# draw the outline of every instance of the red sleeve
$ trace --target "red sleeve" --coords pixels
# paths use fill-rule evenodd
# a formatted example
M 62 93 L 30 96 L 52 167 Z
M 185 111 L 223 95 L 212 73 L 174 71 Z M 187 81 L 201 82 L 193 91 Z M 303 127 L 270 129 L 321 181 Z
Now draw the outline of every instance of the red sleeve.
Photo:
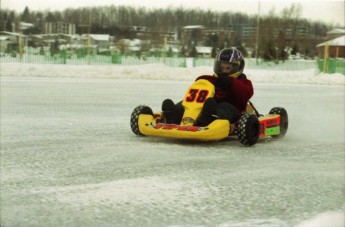
M 244 110 L 246 107 L 247 103 L 254 93 L 253 87 L 251 81 L 247 79 L 244 79 L 230 78 L 231 81 L 230 86 L 231 95 L 235 100 L 237 105 L 240 110 Z

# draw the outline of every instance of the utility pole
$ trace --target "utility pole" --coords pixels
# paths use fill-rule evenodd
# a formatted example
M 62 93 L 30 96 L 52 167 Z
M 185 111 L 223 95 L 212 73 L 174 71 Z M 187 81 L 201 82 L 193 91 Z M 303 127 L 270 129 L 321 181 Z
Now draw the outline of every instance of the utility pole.
M 2 23 L 0 27 L 2 26 L 2 28 L 5 32 L 5 26 L 6 28 L 5 23 L 5 22 L 1 16 L 1 21 Z M 0 1 L 0 16 L 2 14 L 1 9 L 1 0 Z
M 258 9 L 257 22 L 257 26 L 256 41 L 256 48 L 255 52 L 256 56 L 256 63 L 258 66 L 259 47 L 259 39 L 260 23 L 260 15 L 261 1 L 259 1 L 258 4 Z
M 88 52 L 87 50 L 88 54 L 88 63 L 90 66 L 91 58 L 91 34 L 90 36 L 91 28 L 91 8 L 89 8 L 89 16 L 88 31 L 87 41 L 88 49 L 87 48 Z

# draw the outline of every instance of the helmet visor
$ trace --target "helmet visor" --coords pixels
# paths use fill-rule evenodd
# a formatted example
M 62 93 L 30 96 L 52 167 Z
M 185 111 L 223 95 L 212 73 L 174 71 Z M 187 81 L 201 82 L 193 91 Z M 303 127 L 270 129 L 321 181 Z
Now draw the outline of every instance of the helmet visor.
M 228 62 L 216 60 L 214 64 L 214 72 L 218 75 L 230 75 L 239 71 L 239 68 L 237 64 L 230 63 Z

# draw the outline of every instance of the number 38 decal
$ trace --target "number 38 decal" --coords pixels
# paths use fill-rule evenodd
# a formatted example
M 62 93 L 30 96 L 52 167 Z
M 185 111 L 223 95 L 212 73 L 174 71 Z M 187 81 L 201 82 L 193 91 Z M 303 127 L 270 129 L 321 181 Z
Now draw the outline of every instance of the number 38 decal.
M 198 103 L 203 103 L 205 102 L 209 92 L 208 90 L 191 89 L 189 91 L 189 96 L 186 97 L 186 101 L 188 102 L 192 102 L 196 101 Z

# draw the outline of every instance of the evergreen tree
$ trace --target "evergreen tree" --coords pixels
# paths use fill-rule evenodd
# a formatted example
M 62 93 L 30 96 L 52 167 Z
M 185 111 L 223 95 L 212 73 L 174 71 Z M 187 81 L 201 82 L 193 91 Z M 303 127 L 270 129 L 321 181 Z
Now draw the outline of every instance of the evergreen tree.
M 191 50 L 189 54 L 189 57 L 197 57 L 197 52 L 196 47 L 197 46 L 193 45 Z
M 33 22 L 31 14 L 29 9 L 28 6 L 26 6 L 21 16 L 21 21 L 30 23 Z
M 59 42 L 57 37 L 54 42 L 51 44 L 50 49 L 50 55 L 53 56 L 58 53 L 59 49 Z
M 11 19 L 8 19 L 6 22 L 5 31 L 13 32 L 13 23 Z

